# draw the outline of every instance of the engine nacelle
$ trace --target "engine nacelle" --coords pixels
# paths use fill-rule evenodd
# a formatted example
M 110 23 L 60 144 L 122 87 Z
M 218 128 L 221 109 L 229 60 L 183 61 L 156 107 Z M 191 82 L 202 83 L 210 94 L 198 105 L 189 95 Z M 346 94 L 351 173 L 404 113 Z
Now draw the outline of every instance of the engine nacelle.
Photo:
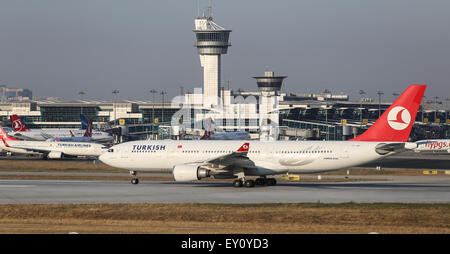
M 62 158 L 62 152 L 54 151 L 50 151 L 52 152 L 48 153 L 47 158 L 53 159 L 57 159 Z
M 180 164 L 182 165 L 178 165 L 174 166 L 173 170 L 173 174 L 175 181 L 190 181 L 199 180 L 202 178 L 209 177 L 210 175 L 210 170 L 206 169 L 200 167 L 200 164 Z
M 416 149 L 418 146 L 416 143 L 410 142 L 406 142 L 405 145 L 405 149 L 412 150 Z

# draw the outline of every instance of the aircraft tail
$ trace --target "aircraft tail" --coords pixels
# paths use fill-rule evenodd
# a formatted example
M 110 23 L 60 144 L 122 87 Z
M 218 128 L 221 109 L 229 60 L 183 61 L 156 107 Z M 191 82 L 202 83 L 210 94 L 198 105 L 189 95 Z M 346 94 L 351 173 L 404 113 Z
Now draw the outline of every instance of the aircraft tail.
M 91 119 L 90 118 L 89 123 L 84 134 L 84 137 L 92 137 L 92 129 L 93 119 Z
M 359 136 L 350 140 L 351 141 L 384 141 L 403 142 L 407 142 L 413 125 L 427 85 L 410 85 L 397 99 L 381 116 L 370 128 Z
M 3 128 L 3 127 L 0 126 L 0 139 L 2 139 L 4 141 L 18 141 L 20 140 L 11 137 L 7 135 Z
M 210 118 L 208 118 L 208 126 L 209 127 L 205 128 L 205 132 L 203 136 L 199 139 L 202 140 L 207 140 L 211 139 L 211 135 L 215 133 L 214 132 L 211 125 L 212 125 L 212 119 Z
M 15 131 L 21 131 L 21 132 L 25 131 L 29 131 L 29 130 L 25 125 L 18 115 L 14 114 L 15 115 L 11 115 L 10 118 L 12 125 Z
M 85 115 L 81 114 L 80 113 L 80 117 L 82 128 L 83 130 L 87 129 L 88 125 L 89 124 L 87 119 Z

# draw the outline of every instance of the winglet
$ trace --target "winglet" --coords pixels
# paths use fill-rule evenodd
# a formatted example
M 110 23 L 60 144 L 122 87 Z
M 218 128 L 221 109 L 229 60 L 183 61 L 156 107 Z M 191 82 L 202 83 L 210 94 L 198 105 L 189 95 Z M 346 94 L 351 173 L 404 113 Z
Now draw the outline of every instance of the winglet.
M 249 150 L 249 143 L 245 143 L 236 151 L 241 152 L 248 152 Z

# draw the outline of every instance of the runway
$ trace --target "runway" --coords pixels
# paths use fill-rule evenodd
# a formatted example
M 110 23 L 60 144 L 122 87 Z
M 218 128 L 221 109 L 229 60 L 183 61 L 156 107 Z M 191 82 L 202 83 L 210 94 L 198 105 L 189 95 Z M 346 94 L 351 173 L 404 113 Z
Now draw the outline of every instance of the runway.
M 121 173 L 61 171 L 35 172 L 20 172 L 20 170 L 3 170 L 0 174 L 4 176 L 12 175 L 37 177 L 37 180 L 22 180 L 4 179 L 0 180 L 0 204 L 87 204 L 110 203 L 224 203 L 233 204 L 256 203 L 300 203 L 307 202 L 340 203 L 348 202 L 367 203 L 382 202 L 391 203 L 395 202 L 404 203 L 445 203 L 450 202 L 450 175 L 414 175 L 406 176 L 385 174 L 381 175 L 366 175 L 362 176 L 352 175 L 322 175 L 324 182 L 298 182 L 280 183 L 276 186 L 248 188 L 233 188 L 230 182 L 213 182 L 203 181 L 195 183 L 181 183 L 170 181 L 155 181 L 143 180 L 137 185 L 130 184 L 129 180 L 47 180 L 42 180 L 49 176 L 73 177 L 103 177 L 120 176 L 127 179 L 130 175 L 125 171 Z M 389 170 L 403 169 L 420 170 L 450 170 L 450 154 L 420 154 L 408 152 L 386 158 L 365 167 L 374 168 L 380 166 Z M 329 182 L 329 178 L 340 179 L 340 182 Z M 172 176 L 166 174 L 160 176 L 168 179 Z M 304 175 L 300 178 L 317 177 Z M 141 173 L 139 177 L 145 177 L 146 173 Z
M 137 185 L 133 185 L 126 181 L 78 181 L 72 180 L 68 181 L 56 180 L 0 180 L 0 204 L 87 204 L 110 203 L 224 203 L 233 204 L 256 203 L 301 203 L 305 202 L 342 203 L 346 202 L 367 203 L 383 202 L 390 203 L 443 203 L 450 202 L 450 176 L 409 176 L 390 181 L 322 183 L 280 183 L 276 186 L 248 188 L 234 188 L 230 183 L 216 182 L 179 183 L 168 181 L 143 181 Z

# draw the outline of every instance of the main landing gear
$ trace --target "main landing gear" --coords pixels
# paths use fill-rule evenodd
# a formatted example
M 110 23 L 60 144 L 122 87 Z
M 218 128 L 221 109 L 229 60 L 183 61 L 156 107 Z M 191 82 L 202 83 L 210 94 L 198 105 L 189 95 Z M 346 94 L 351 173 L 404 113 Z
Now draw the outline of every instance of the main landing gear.
M 247 188 L 258 186 L 274 186 L 278 183 L 277 182 L 275 178 L 271 178 L 261 177 L 262 178 L 258 178 L 255 180 L 251 180 L 239 179 L 234 181 L 233 184 L 234 187 L 249 187 Z
M 130 175 L 132 176 L 131 183 L 135 185 L 139 183 L 139 179 L 137 177 L 137 172 L 135 171 L 130 171 Z

